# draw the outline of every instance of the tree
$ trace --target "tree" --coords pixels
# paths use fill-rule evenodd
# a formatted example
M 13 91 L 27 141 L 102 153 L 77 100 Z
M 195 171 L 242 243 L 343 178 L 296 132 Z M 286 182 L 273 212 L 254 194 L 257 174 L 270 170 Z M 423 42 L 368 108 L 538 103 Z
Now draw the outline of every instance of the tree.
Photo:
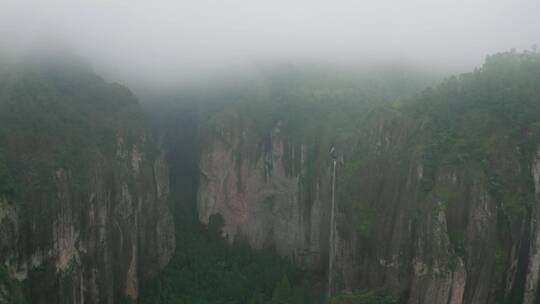
M 397 300 L 385 292 L 381 290 L 362 290 L 349 293 L 342 293 L 335 296 L 330 299 L 330 304 L 396 304 Z
M 291 304 L 292 302 L 293 295 L 291 287 L 287 276 L 285 274 L 282 279 L 277 285 L 274 290 L 271 303 L 274 304 Z
M 304 302 L 304 289 L 300 287 L 299 288 L 295 288 L 293 291 L 291 304 L 303 304 Z

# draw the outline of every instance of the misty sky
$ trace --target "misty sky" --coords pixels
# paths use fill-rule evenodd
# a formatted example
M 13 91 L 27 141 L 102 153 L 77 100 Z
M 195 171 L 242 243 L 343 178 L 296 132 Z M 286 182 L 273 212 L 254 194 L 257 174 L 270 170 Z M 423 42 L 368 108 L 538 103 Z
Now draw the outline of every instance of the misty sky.
M 93 63 L 97 70 L 123 81 L 173 82 L 203 74 L 264 61 L 299 61 L 347 64 L 378 61 L 405 61 L 456 70 L 466 70 L 481 63 L 487 54 L 512 48 L 529 49 L 534 43 L 540 43 L 540 0 L 314 0 L 169 0 L 0 0 L 0 42 L 4 48 L 20 49 L 37 41 L 62 41 Z

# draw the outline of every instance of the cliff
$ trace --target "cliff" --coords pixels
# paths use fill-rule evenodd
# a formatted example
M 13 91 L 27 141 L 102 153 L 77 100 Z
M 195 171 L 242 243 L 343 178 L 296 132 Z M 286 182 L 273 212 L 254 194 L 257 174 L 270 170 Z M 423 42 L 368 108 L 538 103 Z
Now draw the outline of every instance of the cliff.
M 224 218 L 224 233 L 230 240 L 245 239 L 256 248 L 273 247 L 279 255 L 291 257 L 297 264 L 306 268 L 326 270 L 331 259 L 335 265 L 327 276 L 331 292 L 384 288 L 405 303 L 536 303 L 539 273 L 538 216 L 540 180 L 538 176 L 540 94 L 538 86 L 540 66 L 537 54 L 502 53 L 489 58 L 481 69 L 446 81 L 434 89 L 429 89 L 403 104 L 367 107 L 354 111 L 331 102 L 327 107 L 308 103 L 303 106 L 312 118 L 306 121 L 288 104 L 281 115 L 273 116 L 231 105 L 214 113 L 204 133 L 200 163 L 199 218 L 205 224 L 214 213 Z M 338 153 L 335 227 L 330 227 L 331 182 L 332 174 L 330 149 L 334 145 Z M 333 228 L 337 232 L 331 247 L 329 233 Z
M 220 214 L 224 220 L 223 232 L 231 241 L 235 239 L 246 239 L 255 248 L 274 248 L 279 255 L 292 257 L 297 264 L 313 267 L 321 264 L 321 260 L 328 254 L 329 194 L 328 176 L 331 172 L 324 172 L 313 181 L 306 181 L 306 147 L 302 144 L 296 144 L 285 139 L 278 125 L 263 139 L 257 137 L 247 126 L 220 127 L 200 156 L 200 181 L 198 195 L 198 212 L 200 220 L 207 225 L 213 214 Z
M 174 223 L 167 202 L 169 190 L 168 166 L 160 149 L 145 128 L 138 102 L 128 90 L 116 84 L 107 83 L 77 61 L 62 60 L 50 62 L 26 62 L 12 67 L 2 75 L 0 91 L 0 236 L 0 260 L 2 264 L 2 302 L 12 303 L 22 292 L 30 303 L 116 303 L 123 297 L 137 298 L 141 282 L 152 278 L 167 264 L 175 249 Z

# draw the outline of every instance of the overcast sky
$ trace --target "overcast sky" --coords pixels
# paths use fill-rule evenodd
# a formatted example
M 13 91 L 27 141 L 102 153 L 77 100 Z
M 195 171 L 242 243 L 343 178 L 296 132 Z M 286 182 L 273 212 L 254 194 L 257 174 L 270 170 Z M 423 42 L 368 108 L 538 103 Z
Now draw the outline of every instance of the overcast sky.
M 438 67 L 452 67 L 456 70 L 465 70 L 480 64 L 487 54 L 510 49 L 529 49 L 534 43 L 540 43 L 540 0 L 283 0 L 10 0 L 0 0 L 0 42 L 3 46 L 18 47 L 45 40 L 64 41 L 92 63 L 97 70 L 123 81 L 170 82 L 262 61 L 300 61 L 351 64 L 368 61 L 406 61 Z

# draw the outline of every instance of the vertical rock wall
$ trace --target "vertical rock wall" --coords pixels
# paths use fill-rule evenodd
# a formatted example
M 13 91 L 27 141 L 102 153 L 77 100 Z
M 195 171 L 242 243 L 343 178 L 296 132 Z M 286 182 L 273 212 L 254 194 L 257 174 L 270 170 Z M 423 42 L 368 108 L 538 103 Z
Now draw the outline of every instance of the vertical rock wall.
M 200 184 L 198 194 L 198 208 L 200 221 L 208 223 L 211 215 L 220 214 L 224 220 L 224 233 L 231 241 L 235 239 L 246 239 L 255 248 L 274 248 L 280 255 L 291 257 L 297 264 L 309 267 L 318 267 L 326 257 L 328 249 L 328 220 L 327 215 L 330 186 L 327 182 L 330 171 L 324 173 L 324 178 L 317 177 L 310 186 L 306 184 L 306 173 L 304 169 L 305 147 L 301 144 L 295 144 L 287 141 L 282 135 L 278 124 L 264 139 L 259 138 L 248 128 L 232 126 L 217 130 L 213 133 L 208 147 L 205 147 L 200 159 Z
M 433 175 L 433 189 L 423 191 L 427 173 L 422 162 L 408 146 L 411 128 L 402 120 L 394 118 L 377 119 L 363 139 L 369 158 L 351 178 L 354 190 L 353 205 L 338 201 L 335 278 L 335 290 L 353 290 L 367 288 L 385 288 L 405 303 L 424 304 L 496 303 L 518 298 L 523 291 L 525 303 L 535 303 L 539 272 L 538 209 L 533 205 L 532 217 L 514 223 L 487 187 L 491 181 L 473 170 L 442 168 Z M 326 269 L 328 261 L 328 240 L 330 196 L 330 160 L 309 180 L 305 172 L 314 163 L 306 163 L 305 151 L 309 148 L 299 140 L 294 145 L 280 132 L 278 123 L 266 139 L 253 133 L 248 124 L 232 124 L 213 129 L 200 159 L 199 218 L 205 224 L 214 213 L 224 218 L 224 232 L 229 239 L 246 238 L 255 248 L 274 247 L 280 255 L 292 257 L 297 264 L 305 267 Z M 510 176 L 518 176 L 524 167 L 510 152 L 501 150 L 501 161 L 489 165 Z M 540 176 L 537 158 L 531 161 L 536 190 L 537 202 Z M 346 152 L 337 174 L 341 183 L 348 158 Z M 297 156 L 304 160 L 291 172 L 289 159 Z M 530 249 L 526 251 L 528 228 L 530 224 L 531 238 Z M 291 157 L 291 145 L 301 152 Z M 522 271 L 523 265 L 527 266 L 526 274 Z M 524 291 L 520 287 L 526 279 Z
M 33 303 L 112 303 L 124 296 L 137 298 L 141 282 L 150 278 L 165 266 L 174 253 L 175 246 L 174 225 L 167 201 L 169 188 L 167 166 L 162 154 L 152 160 L 143 151 L 146 140 L 141 136 L 141 146 L 126 147 L 122 137 L 118 137 L 115 159 L 107 159 L 98 157 L 85 164 L 85 170 L 76 172 L 59 168 L 51 174 L 54 186 L 45 193 L 36 193 L 36 201 L 25 202 L 26 209 L 14 202 L 2 201 L 0 221 L 2 241 L 1 259 L 11 274 L 20 280 L 27 279 L 31 287 Z M 84 176 L 85 184 L 80 184 L 76 174 Z

